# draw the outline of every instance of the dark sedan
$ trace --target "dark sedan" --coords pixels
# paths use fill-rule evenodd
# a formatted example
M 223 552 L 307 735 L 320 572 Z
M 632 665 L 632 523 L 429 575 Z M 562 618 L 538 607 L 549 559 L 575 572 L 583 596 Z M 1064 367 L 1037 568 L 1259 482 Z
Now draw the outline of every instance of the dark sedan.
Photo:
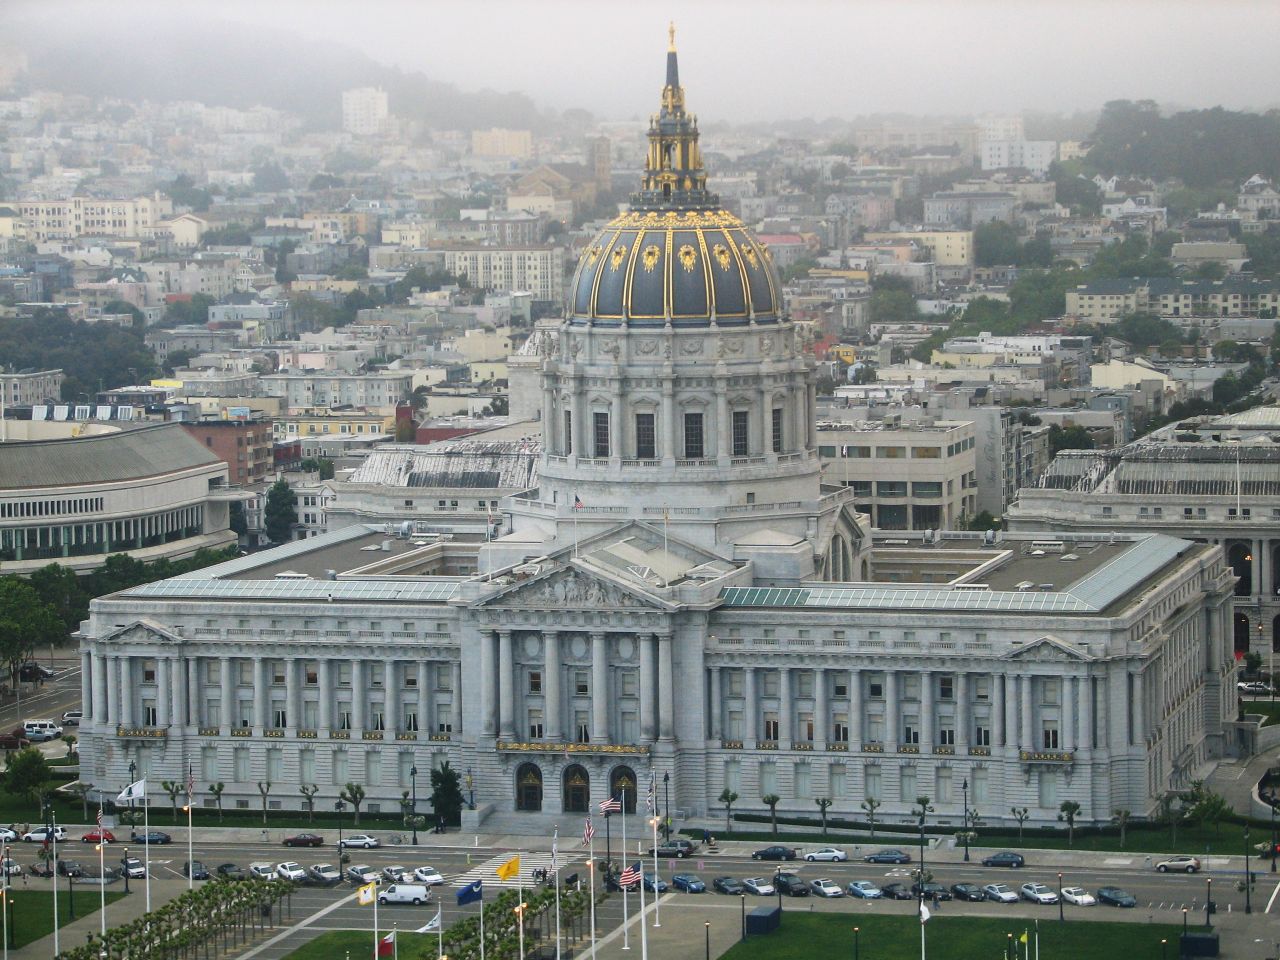
M 1024 867 L 1026 862 L 1024 857 L 1020 854 L 1014 852 L 1004 851 L 992 855 L 982 860 L 983 866 L 994 867 L 1019 868 Z
M 150 832 L 134 835 L 133 842 L 149 845 L 164 845 L 172 843 L 172 838 L 169 834 L 159 831 L 150 831 Z
M 718 877 L 713 880 L 712 886 L 715 891 L 719 893 L 731 895 L 740 895 L 745 893 L 745 888 L 742 882 L 738 879 L 726 876 L 724 877 Z
M 283 845 L 287 847 L 320 847 L 324 845 L 324 841 L 322 836 L 310 833 L 303 833 L 290 837 L 283 839 Z
M 189 875 L 193 880 L 207 880 L 211 877 L 207 868 L 203 862 L 197 860 L 188 863 L 185 860 L 182 867 L 182 874 L 184 877 Z
M 906 884 L 894 882 L 887 885 L 882 888 L 882 894 L 884 898 L 898 900 L 910 900 L 915 899 L 915 895 Z
M 790 861 L 797 859 L 797 850 L 779 845 L 774 845 L 752 852 L 752 860 Z
M 935 899 L 941 901 L 948 901 L 952 899 L 952 894 L 944 885 L 934 882 L 926 882 L 922 884 L 918 881 L 912 885 L 911 891 L 913 895 L 918 897 L 922 896 L 924 900 L 931 901 Z
M 806 897 L 810 895 L 808 884 L 792 873 L 778 873 L 775 878 L 775 886 L 783 893 L 792 897 Z
M 955 899 L 960 901 L 981 902 L 986 900 L 985 894 L 980 886 L 970 883 L 958 883 L 951 886 L 950 890 Z
M 243 880 L 248 879 L 248 874 L 244 869 L 233 863 L 225 863 L 218 866 L 215 871 L 218 877 L 228 880 Z
M 911 862 L 911 857 L 903 851 L 895 848 L 886 848 L 869 855 L 864 858 L 865 862 L 880 864 L 905 864 Z
M 1125 890 L 1117 887 L 1107 886 L 1097 890 L 1096 896 L 1099 903 L 1112 905 L 1117 907 L 1132 908 L 1136 906 L 1136 898 Z

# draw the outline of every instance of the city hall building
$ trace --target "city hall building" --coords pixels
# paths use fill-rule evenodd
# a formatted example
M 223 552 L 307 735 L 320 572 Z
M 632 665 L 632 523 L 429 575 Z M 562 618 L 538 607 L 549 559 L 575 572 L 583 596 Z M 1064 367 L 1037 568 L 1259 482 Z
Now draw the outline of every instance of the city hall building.
M 180 780 L 191 763 L 199 786 L 224 781 L 226 802 L 257 806 L 259 782 L 273 784 L 268 804 L 301 808 L 297 785 L 315 783 L 330 804 L 348 780 L 364 785 L 372 808 L 395 809 L 412 776 L 446 760 L 466 774 L 470 828 L 535 832 L 614 793 L 631 808 L 653 774 L 677 814 L 720 817 L 723 789 L 739 794 L 737 809 L 764 810 L 762 796 L 779 794 L 779 812 L 816 815 L 815 797 L 831 797 L 831 815 L 858 816 L 864 799 L 880 799 L 882 819 L 904 819 L 918 795 L 930 796 L 941 820 L 959 824 L 966 799 L 991 824 L 1025 805 L 1036 822 L 1053 822 L 1063 799 L 1081 802 L 1081 821 L 1107 821 L 1116 807 L 1147 813 L 1167 790 L 1188 784 L 1237 747 L 1230 622 L 1233 578 L 1219 547 L 1170 536 L 904 533 L 877 542 L 847 487 L 821 484 L 812 360 L 781 306 L 780 282 L 767 249 L 706 190 L 696 121 L 686 110 L 673 46 L 639 193 L 583 250 L 560 327 L 541 341 L 542 443 L 536 487 L 503 499 L 489 531 L 473 540 L 432 531 L 428 522 L 358 525 L 96 600 L 83 630 L 82 778 L 110 790 L 126 783 L 130 761 L 151 778 Z

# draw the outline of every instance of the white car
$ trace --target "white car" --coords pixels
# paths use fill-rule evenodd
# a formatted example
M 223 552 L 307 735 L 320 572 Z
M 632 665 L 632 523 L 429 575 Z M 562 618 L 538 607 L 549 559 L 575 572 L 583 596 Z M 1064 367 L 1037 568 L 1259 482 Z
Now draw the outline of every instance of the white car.
M 0 861 L 0 872 L 7 876 L 21 875 L 22 871 L 22 867 L 17 861 L 11 858 L 6 858 Z
M 383 868 L 382 874 L 386 881 L 393 883 L 398 883 L 407 881 L 412 882 L 413 878 L 411 874 L 406 868 L 401 865 L 391 865 Z
M 42 826 L 36 828 L 25 834 L 23 834 L 21 838 L 23 842 L 37 842 L 42 843 L 46 842 L 48 827 Z M 64 827 L 60 826 L 53 827 L 53 837 L 58 842 L 64 842 L 67 838 L 67 833 Z
M 296 862 L 283 862 L 276 865 L 276 875 L 281 879 L 296 881 L 300 881 L 304 880 L 306 876 L 306 872 L 302 866 Z
M 350 847 L 356 847 L 366 849 L 376 848 L 380 846 L 380 842 L 374 837 L 370 835 L 365 835 L 357 834 L 346 837 L 340 842 L 339 846 L 343 848 Z
M 277 876 L 275 866 L 268 862 L 255 862 L 250 864 L 249 868 L 249 872 L 252 877 L 259 879 L 275 879 Z
M 750 878 L 742 881 L 746 891 L 758 896 L 769 896 L 775 893 L 775 888 L 771 882 L 766 878 L 760 877 Z
M 1237 682 L 1237 688 L 1240 693 L 1265 695 L 1273 693 L 1271 686 L 1264 682 L 1250 681 Z
M 995 883 L 986 885 L 982 888 L 986 899 L 991 901 L 1003 903 L 1016 903 L 1019 899 L 1018 894 L 1007 885 L 1002 883 Z
M 16 841 L 18 838 L 18 832 L 11 827 L 0 827 L 0 841 L 7 842 Z
M 443 885 L 445 881 L 443 877 L 435 868 L 428 866 L 424 866 L 415 869 L 413 872 L 413 877 L 416 882 L 423 883 L 429 885 Z
M 1058 903 L 1058 894 L 1044 883 L 1024 883 L 1020 889 L 1021 897 L 1025 900 L 1043 905 L 1050 905 Z
M 1097 901 L 1095 897 L 1082 887 L 1064 887 L 1062 890 L 1062 898 L 1067 903 L 1079 906 L 1089 906 L 1096 905 Z
M 810 882 L 810 888 L 814 895 L 826 898 L 837 898 L 845 896 L 844 892 L 838 884 L 831 880 L 826 878 L 820 878 Z
M 804 855 L 805 860 L 811 862 L 845 862 L 848 858 L 846 853 L 842 850 L 832 847 L 828 847 L 813 851 Z

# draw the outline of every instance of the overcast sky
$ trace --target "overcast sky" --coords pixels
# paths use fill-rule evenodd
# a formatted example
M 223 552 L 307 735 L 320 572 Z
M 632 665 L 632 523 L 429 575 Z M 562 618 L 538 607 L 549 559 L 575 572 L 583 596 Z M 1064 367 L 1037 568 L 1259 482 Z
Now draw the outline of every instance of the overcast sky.
M 1280 60 L 1271 49 L 1280 33 L 1280 3 L 1275 0 L 766 0 L 670 0 L 666 3 L 567 0 L 224 0 L 201 6 L 187 0 L 0 0 L 0 35 L 6 8 L 46 18 L 123 18 L 143 28 L 138 37 L 163 35 L 164 26 L 206 16 L 349 45 L 377 59 L 470 89 L 520 90 L 552 109 L 583 107 L 610 119 L 648 115 L 661 85 L 668 17 L 674 19 L 689 104 L 706 121 L 768 120 L 786 116 L 847 117 L 871 113 L 961 113 L 1093 110 L 1110 98 L 1152 99 L 1181 106 L 1261 109 L 1280 103 Z

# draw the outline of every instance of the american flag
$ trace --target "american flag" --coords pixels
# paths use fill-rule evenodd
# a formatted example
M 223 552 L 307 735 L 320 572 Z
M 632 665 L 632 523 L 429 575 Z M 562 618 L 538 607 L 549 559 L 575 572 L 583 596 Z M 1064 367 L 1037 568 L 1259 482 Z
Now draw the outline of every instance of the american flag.
M 595 833 L 595 830 L 590 818 L 586 818 L 583 833 L 583 844 L 585 845 L 590 844 Z
M 651 777 L 648 785 L 646 799 L 646 809 L 652 815 L 655 811 L 655 776 L 651 771 Z
M 600 802 L 599 807 L 601 813 L 606 814 L 613 812 L 621 812 L 622 807 L 620 801 L 614 797 L 610 797 Z
M 99 829 L 103 826 L 103 811 L 100 806 L 96 818 Z
M 195 784 L 193 769 L 191 765 L 189 765 L 186 785 L 188 801 L 190 802 L 194 796 Z
M 621 887 L 629 887 L 637 883 L 640 878 L 640 867 L 633 865 L 626 868 L 619 876 L 618 882 Z
M 578 510 L 583 509 L 584 505 L 580 498 L 575 494 L 574 498 L 573 509 Z

